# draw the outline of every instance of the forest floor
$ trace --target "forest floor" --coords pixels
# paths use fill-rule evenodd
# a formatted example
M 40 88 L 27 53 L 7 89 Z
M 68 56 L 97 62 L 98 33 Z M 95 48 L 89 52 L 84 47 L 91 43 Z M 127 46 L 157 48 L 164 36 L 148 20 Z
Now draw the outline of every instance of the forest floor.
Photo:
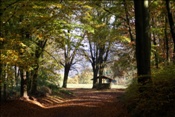
M 23 100 L 14 100 L 8 101 L 0 105 L 0 117 L 129 117 L 127 110 L 124 106 L 120 100 L 121 97 L 124 92 L 124 90 L 118 89 L 102 90 L 84 89 L 75 89 L 71 88 L 73 89 L 66 89 L 73 93 L 71 94 L 73 95 L 68 95 L 61 98 L 62 97 L 54 96 L 49 96 L 41 98 L 37 98 L 33 100 L 27 100 L 29 101 Z

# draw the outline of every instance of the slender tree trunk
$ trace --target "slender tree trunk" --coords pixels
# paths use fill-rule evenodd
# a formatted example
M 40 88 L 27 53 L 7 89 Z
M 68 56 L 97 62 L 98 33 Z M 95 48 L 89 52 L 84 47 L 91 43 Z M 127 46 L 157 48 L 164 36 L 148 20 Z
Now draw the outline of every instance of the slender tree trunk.
M 168 65 L 170 61 L 169 54 L 169 41 L 167 33 L 167 25 L 168 21 L 167 23 L 167 18 L 165 18 L 165 27 L 164 31 L 165 37 L 165 45 L 166 57 L 167 65 Z
M 173 20 L 173 16 L 170 10 L 170 4 L 169 0 L 166 0 L 166 7 L 168 15 L 168 18 L 169 22 L 170 30 L 173 40 L 173 63 L 175 63 L 175 25 Z
M 8 76 L 7 69 L 8 66 L 7 65 L 3 66 L 5 67 L 5 70 L 2 71 L 4 71 L 3 76 L 4 80 L 2 81 L 4 81 L 3 88 L 3 100 L 6 101 L 7 97 L 7 80 Z
M 99 87 L 97 88 L 101 88 L 102 84 L 102 80 L 103 70 L 103 50 L 104 49 L 100 48 L 99 57 L 99 61 L 98 59 L 99 63 L 98 66 L 99 64 Z
M 159 68 L 159 60 L 157 51 L 154 52 L 154 57 L 155 61 L 153 62 L 156 64 L 154 64 L 157 69 Z M 156 36 L 155 32 L 152 32 L 153 42 L 154 47 L 157 47 Z M 156 28 L 156 23 L 154 18 L 152 18 L 152 26 Z M 154 49 L 157 50 L 157 48 Z
M 148 6 L 149 1 L 147 0 L 134 0 L 135 12 L 135 20 L 136 38 L 136 56 L 137 66 L 138 82 L 142 84 L 142 85 L 146 84 L 146 83 L 151 81 L 151 76 L 150 61 L 150 57 L 151 43 L 149 27 L 149 15 Z
M 20 94 L 21 97 L 28 99 L 27 85 L 26 78 L 26 72 L 21 65 L 19 68 L 21 81 Z M 26 32 L 23 28 L 20 30 L 21 36 L 22 34 L 22 39 L 25 38 L 30 38 L 26 36 Z M 19 22 L 22 22 L 24 19 L 24 15 L 21 14 L 20 17 Z M 21 57 L 23 54 L 24 53 L 20 53 Z
M 97 88 L 102 88 L 102 78 L 104 69 L 103 65 L 100 65 L 99 74 L 99 87 Z
M 32 72 L 33 72 L 32 76 L 33 74 L 31 85 L 31 94 L 35 95 L 37 92 L 37 82 L 38 72 L 39 66 L 37 65 Z
M 14 66 L 15 70 L 15 85 L 17 88 L 17 78 L 18 80 L 17 71 L 17 66 L 16 65 Z
M 20 68 L 20 72 L 21 82 L 21 89 L 20 93 L 21 97 L 23 97 L 27 99 L 28 99 L 27 85 L 26 72 L 26 71 Z
M 3 43 L 4 42 L 0 41 L 0 105 L 2 101 L 2 60 L 1 56 L 3 47 Z M 1 28 L 2 24 L 2 16 L 3 12 L 2 5 L 0 2 L 0 39 L 3 35 L 2 34 L 2 26 Z
M 2 101 L 2 80 L 0 75 L 0 105 Z
M 0 104 L 2 101 L 2 62 L 1 59 L 2 61 L 1 56 L 2 52 L 1 54 L 2 45 L 0 41 Z
M 5 82 L 3 85 L 3 101 L 6 101 L 7 97 L 7 84 Z
M 96 83 L 97 85 L 97 80 L 98 68 L 97 70 L 94 64 L 93 69 L 93 85 L 92 87 L 93 89 L 98 87 L 95 86 L 97 86 Z
M 23 97 L 24 89 L 24 80 L 23 75 L 24 77 L 23 72 L 23 70 L 20 70 L 21 83 L 21 85 L 20 89 L 21 87 L 20 92 L 20 96 Z
M 30 92 L 31 86 L 31 85 L 30 72 L 28 71 L 26 71 L 26 75 L 27 85 L 27 92 Z
M 158 70 L 159 66 L 159 61 L 158 57 L 157 52 L 154 53 L 155 62 L 155 66 Z M 157 46 L 155 34 L 153 32 L 153 42 L 154 46 Z
M 68 65 L 65 65 L 64 73 L 63 86 L 61 87 L 66 88 L 67 88 L 67 82 L 70 69 L 70 65 L 66 64 Z

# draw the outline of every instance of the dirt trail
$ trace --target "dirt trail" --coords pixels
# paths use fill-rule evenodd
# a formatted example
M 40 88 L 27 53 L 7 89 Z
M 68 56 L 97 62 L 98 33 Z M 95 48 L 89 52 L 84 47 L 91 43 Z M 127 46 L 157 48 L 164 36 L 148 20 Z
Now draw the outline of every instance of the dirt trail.
M 21 101 L 14 101 L 3 104 L 1 107 L 0 117 L 129 117 L 129 116 L 126 109 L 123 105 L 119 100 L 124 91 L 115 89 L 98 91 L 99 90 L 85 89 L 68 89 L 72 92 L 73 92 L 74 96 L 69 99 L 65 99 L 51 98 L 39 100 L 39 102 L 45 106 L 40 106 L 32 104 L 27 102 Z

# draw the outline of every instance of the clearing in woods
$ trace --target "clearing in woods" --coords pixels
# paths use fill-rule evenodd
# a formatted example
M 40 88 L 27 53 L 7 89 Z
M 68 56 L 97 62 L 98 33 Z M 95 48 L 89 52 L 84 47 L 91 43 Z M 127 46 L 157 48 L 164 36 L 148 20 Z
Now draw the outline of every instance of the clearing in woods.
M 33 100 L 27 101 L 18 100 L 10 101 L 7 102 L 2 104 L 0 110 L 0 117 L 129 117 L 127 110 L 119 100 L 124 92 L 124 90 L 122 89 L 99 90 L 88 89 L 78 89 L 70 88 L 72 89 L 66 89 L 72 92 L 73 92 L 73 96 L 62 98 L 50 96 Z

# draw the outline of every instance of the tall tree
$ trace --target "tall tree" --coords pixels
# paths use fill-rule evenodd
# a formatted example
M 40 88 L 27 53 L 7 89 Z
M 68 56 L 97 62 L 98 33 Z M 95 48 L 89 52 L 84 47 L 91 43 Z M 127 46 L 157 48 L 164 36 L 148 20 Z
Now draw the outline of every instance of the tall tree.
M 167 23 L 168 25 L 167 17 L 165 17 L 165 26 L 164 30 L 165 40 L 164 44 L 165 42 L 164 46 L 165 44 L 164 48 L 165 46 L 166 59 L 168 65 L 170 61 L 169 50 L 169 40 L 167 32 Z
M 171 36 L 172 34 L 173 44 L 173 63 L 175 63 L 175 24 L 173 20 L 173 14 L 171 12 L 170 5 L 170 1 L 168 0 L 166 0 L 166 6 L 168 19 L 170 28 Z
M 37 82 L 38 78 L 39 64 L 40 64 L 39 61 L 40 58 L 43 53 L 45 47 L 47 42 L 47 39 L 41 39 L 43 40 L 38 40 L 37 44 L 36 42 L 37 45 L 35 46 L 37 46 L 35 50 L 34 57 L 34 64 L 32 72 L 31 70 L 32 74 L 32 78 L 31 87 L 31 92 L 32 94 L 36 94 L 37 92 Z
M 3 58 L 1 58 L 3 46 L 3 42 L 2 33 L 2 28 L 0 28 L 0 104 L 2 101 L 2 94 L 1 96 L 2 92 L 1 94 L 2 90 L 2 60 L 1 59 Z M 2 8 L 2 4 L 0 4 L 0 26 L 2 26 L 2 22 L 3 23 L 1 18 L 2 16 L 2 11 L 3 13 Z
M 150 32 L 149 15 L 149 0 L 141 0 L 143 1 L 134 0 L 135 14 L 135 20 L 136 38 L 136 56 L 137 66 L 138 82 L 142 84 L 146 84 L 146 83 L 151 81 L 151 76 L 150 59 L 151 41 L 150 36 Z
M 63 64 L 64 70 L 63 86 L 61 87 L 67 88 L 67 84 L 68 76 L 72 66 L 75 64 L 76 64 L 77 60 L 76 62 L 75 59 L 77 52 L 79 49 L 79 48 L 81 45 L 82 40 L 83 36 L 82 35 L 81 39 L 77 39 L 77 38 L 72 36 L 71 38 L 70 35 L 71 35 L 69 31 L 68 32 L 66 35 L 66 39 L 64 39 L 65 43 L 63 43 L 62 47 L 64 58 L 65 59 L 62 59 L 60 63 L 61 63 L 62 66 Z
M 114 21 L 111 21 L 112 15 L 107 12 L 102 8 L 104 7 L 97 8 L 95 7 L 90 13 L 92 19 L 93 19 L 90 25 L 94 28 L 94 34 L 92 33 L 88 33 L 87 36 L 88 45 L 89 49 L 83 51 L 85 56 L 87 59 L 91 64 L 93 72 L 93 87 L 91 88 L 96 88 L 97 86 L 98 83 L 100 89 L 102 82 L 102 80 L 101 76 L 103 75 L 104 69 L 109 58 L 111 48 L 114 43 L 116 39 L 114 35 L 115 26 L 113 26 Z M 99 76 L 99 82 L 97 82 L 97 76 Z M 100 4 L 103 5 L 106 7 L 108 6 L 105 4 Z

